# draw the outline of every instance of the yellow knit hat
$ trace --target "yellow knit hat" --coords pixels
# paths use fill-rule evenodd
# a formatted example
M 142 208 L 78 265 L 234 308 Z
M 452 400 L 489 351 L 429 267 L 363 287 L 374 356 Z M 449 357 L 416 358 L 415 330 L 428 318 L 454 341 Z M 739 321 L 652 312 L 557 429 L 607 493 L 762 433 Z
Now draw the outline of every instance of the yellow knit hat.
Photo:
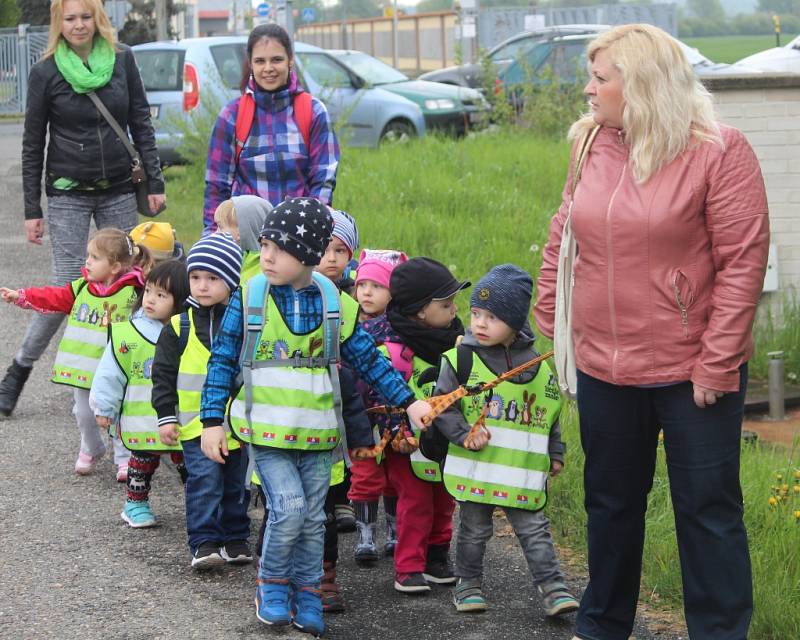
M 130 237 L 135 243 L 145 245 L 150 251 L 156 261 L 167 260 L 173 257 L 175 246 L 175 232 L 170 223 L 164 222 L 145 222 L 135 227 L 130 233 Z

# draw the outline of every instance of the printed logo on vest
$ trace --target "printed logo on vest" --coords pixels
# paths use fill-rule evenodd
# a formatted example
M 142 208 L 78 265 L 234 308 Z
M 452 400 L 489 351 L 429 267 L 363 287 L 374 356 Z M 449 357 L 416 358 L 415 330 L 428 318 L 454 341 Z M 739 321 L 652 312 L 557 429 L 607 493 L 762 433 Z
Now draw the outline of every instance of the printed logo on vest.
M 239 433 L 242 435 L 247 436 L 251 435 L 251 431 L 252 430 L 247 427 L 241 426 L 243 427 L 239 427 Z
M 337 442 L 338 439 L 337 436 L 329 436 L 327 439 L 327 443 L 329 444 L 333 444 Z
M 88 377 L 84 375 L 79 374 L 78 376 L 77 374 L 77 380 L 80 382 L 86 382 L 88 381 Z
M 276 434 L 271 432 L 263 432 L 261 437 L 265 440 L 270 441 L 274 441 L 276 436 Z
M 317 436 L 311 437 L 311 436 L 306 438 L 307 445 L 308 444 L 310 444 L 315 445 L 320 444 L 320 437 L 315 437 Z
M 432 476 L 432 477 L 436 476 L 436 470 L 431 468 L 425 468 L 424 470 L 424 474 L 428 476 Z
M 466 486 L 463 484 L 457 484 L 456 487 L 456 491 L 460 493 L 462 493 L 466 490 Z
M 528 504 L 528 497 L 524 495 L 519 494 L 516 498 L 516 502 L 519 504 Z
M 550 372 L 548 380 L 545 385 L 545 396 L 550 399 L 555 400 L 560 400 L 560 391 L 554 374 Z
M 499 499 L 506 500 L 508 497 L 508 492 L 504 491 L 494 490 L 493 493 L 493 497 Z
M 284 437 L 284 441 L 289 442 L 296 443 L 297 441 L 297 435 L 293 434 L 286 434 Z
M 485 490 L 480 488 L 475 487 L 471 487 L 470 494 L 474 496 L 483 497 L 485 494 Z
M 134 437 L 130 437 L 129 439 L 128 437 L 128 443 L 131 444 L 139 444 L 139 439 Z

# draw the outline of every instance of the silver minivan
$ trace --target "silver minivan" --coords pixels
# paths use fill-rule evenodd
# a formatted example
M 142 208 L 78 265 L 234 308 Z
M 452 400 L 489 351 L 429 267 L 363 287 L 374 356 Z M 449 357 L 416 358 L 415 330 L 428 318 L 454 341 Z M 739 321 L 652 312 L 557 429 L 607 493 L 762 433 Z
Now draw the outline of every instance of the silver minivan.
M 160 156 L 164 164 L 181 162 L 177 149 L 181 136 L 169 122 L 207 104 L 219 106 L 238 96 L 242 67 L 246 57 L 247 36 L 220 36 L 188 39 L 177 42 L 157 42 L 135 45 L 133 49 L 147 93 Z M 408 99 L 379 87 L 371 87 L 322 48 L 295 42 L 295 67 L 305 89 L 326 104 L 332 120 L 348 144 L 354 146 L 377 146 L 382 140 L 424 135 L 426 130 L 423 115 L 419 106 Z

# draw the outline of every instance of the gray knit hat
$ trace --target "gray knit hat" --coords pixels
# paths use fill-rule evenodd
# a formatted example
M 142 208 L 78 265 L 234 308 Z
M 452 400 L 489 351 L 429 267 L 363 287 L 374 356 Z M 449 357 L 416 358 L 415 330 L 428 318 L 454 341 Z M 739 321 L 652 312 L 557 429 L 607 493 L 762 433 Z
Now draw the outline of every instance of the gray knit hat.
M 470 300 L 470 307 L 485 309 L 517 331 L 525 325 L 530 309 L 533 284 L 533 280 L 527 272 L 513 264 L 508 263 L 494 267 L 478 281 L 473 289 Z

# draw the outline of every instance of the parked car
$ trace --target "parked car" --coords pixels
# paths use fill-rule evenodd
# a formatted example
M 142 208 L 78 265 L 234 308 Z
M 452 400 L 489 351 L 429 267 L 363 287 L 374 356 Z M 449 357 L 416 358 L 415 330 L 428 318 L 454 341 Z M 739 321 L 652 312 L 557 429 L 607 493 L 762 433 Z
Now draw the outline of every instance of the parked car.
M 154 42 L 134 46 L 133 50 L 138 63 L 149 101 L 160 157 L 165 164 L 182 162 L 178 149 L 181 135 L 170 122 L 206 104 L 222 105 L 240 94 L 239 87 L 242 66 L 246 57 L 246 36 L 221 36 L 202 38 L 190 38 L 177 42 Z M 424 135 L 426 130 L 422 109 L 411 100 L 380 87 L 372 87 L 324 50 L 304 43 L 295 43 L 296 68 L 303 86 L 313 95 L 325 103 L 335 125 L 344 128 L 348 144 L 355 146 L 377 146 L 381 140 Z
M 800 73 L 800 35 L 784 46 L 772 48 L 746 57 L 739 61 L 737 64 L 755 68 L 767 72 L 781 72 Z
M 600 33 L 611 28 L 607 25 L 588 24 L 554 26 L 520 33 L 504 41 L 486 53 L 497 70 L 497 83 L 507 88 L 526 82 L 530 74 L 536 84 L 537 77 L 546 66 L 550 67 L 556 77 L 568 82 L 575 82 L 586 67 L 585 53 L 587 44 Z M 449 83 L 467 87 L 484 89 L 483 68 L 480 64 L 467 64 L 421 74 L 420 79 Z M 715 63 L 681 41 L 676 40 L 684 52 L 698 77 L 713 75 L 737 73 L 758 73 L 754 69 L 739 65 Z
M 372 87 L 378 87 L 405 97 L 419 105 L 422 110 L 428 131 L 439 131 L 460 135 L 466 133 L 470 128 L 479 127 L 488 121 L 489 104 L 480 92 L 471 88 L 436 82 L 421 80 L 412 80 L 399 71 L 378 59 L 363 52 L 350 50 L 328 50 L 329 53 Z

